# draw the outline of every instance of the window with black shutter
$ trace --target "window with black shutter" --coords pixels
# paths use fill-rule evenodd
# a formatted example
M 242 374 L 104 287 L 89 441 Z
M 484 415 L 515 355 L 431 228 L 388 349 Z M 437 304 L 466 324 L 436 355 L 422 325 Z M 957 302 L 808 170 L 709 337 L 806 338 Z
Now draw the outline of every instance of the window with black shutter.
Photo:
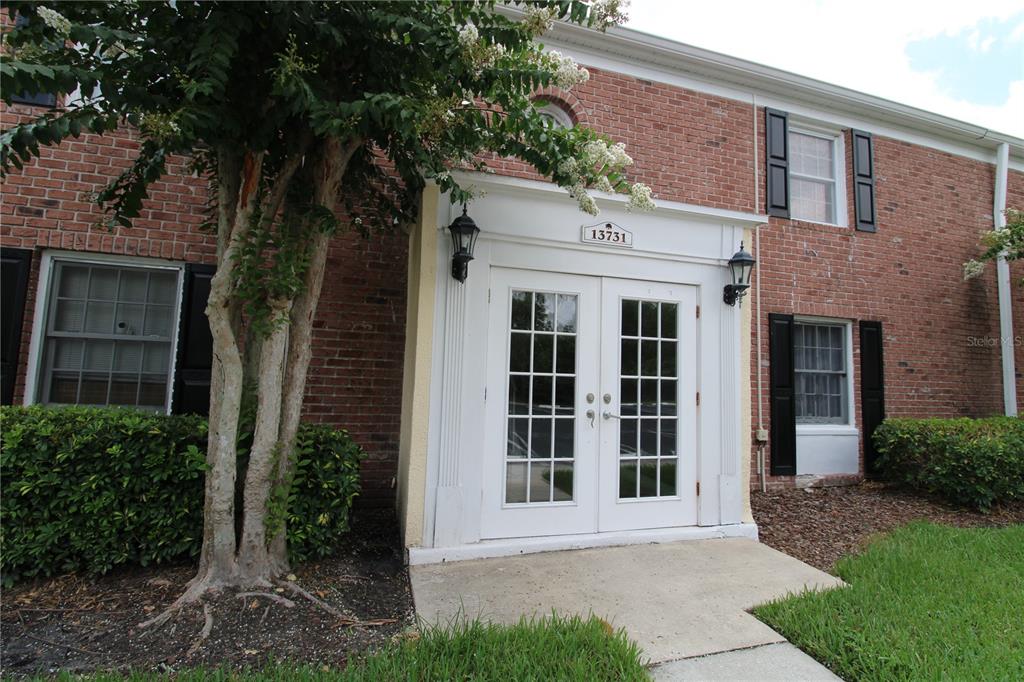
M 871 232 L 877 232 L 875 198 L 875 176 L 873 166 L 873 140 L 871 134 L 861 131 L 851 130 L 852 143 L 854 194 L 856 229 L 860 231 Z
M 794 348 L 793 338 L 794 318 L 791 314 L 769 314 L 770 405 L 771 409 L 770 449 L 771 475 L 796 475 L 796 422 Z
M 16 379 L 21 346 L 22 326 L 31 265 L 32 252 L 26 249 L 0 248 L 0 290 L 3 294 L 3 302 L 0 306 L 0 385 L 0 404 L 13 404 Z
M 173 413 L 195 413 L 205 415 L 209 414 L 210 383 L 212 360 L 212 337 L 205 311 L 215 268 L 209 265 L 189 264 L 186 268 L 179 329 L 178 352 L 175 375 Z

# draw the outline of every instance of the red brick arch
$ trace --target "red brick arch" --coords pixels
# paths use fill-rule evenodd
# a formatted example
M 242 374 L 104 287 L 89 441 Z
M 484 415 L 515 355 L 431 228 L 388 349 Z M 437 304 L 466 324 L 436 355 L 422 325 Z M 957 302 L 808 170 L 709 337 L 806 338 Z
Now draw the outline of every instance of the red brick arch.
M 575 125 L 590 126 L 588 113 L 582 102 L 572 93 L 553 86 L 549 86 L 538 91 L 534 96 L 534 101 L 541 101 L 553 104 L 559 107 L 568 114 Z

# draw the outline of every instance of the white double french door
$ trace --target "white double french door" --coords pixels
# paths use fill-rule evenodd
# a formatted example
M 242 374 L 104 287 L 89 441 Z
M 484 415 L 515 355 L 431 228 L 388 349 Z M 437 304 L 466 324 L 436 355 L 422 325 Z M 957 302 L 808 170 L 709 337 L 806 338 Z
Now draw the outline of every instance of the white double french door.
M 487 538 L 572 534 L 695 525 L 697 521 L 697 331 L 695 287 L 687 285 L 495 268 L 491 268 L 486 415 L 481 536 Z

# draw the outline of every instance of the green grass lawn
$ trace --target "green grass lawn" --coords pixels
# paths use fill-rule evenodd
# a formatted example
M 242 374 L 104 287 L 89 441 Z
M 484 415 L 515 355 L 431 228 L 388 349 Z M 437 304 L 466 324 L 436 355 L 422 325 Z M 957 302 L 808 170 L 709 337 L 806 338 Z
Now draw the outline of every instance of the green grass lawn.
M 616 631 L 597 617 L 553 617 L 522 622 L 514 626 L 487 625 L 476 621 L 460 622 L 449 627 L 423 627 L 418 637 L 403 638 L 380 651 L 354 661 L 344 669 L 277 663 L 257 671 L 238 672 L 219 669 L 186 670 L 174 675 L 175 682 L 201 682 L 262 680 L 288 682 L 292 681 L 373 682 L 384 680 L 446 681 L 451 680 L 536 681 L 559 680 L 587 682 L 593 680 L 646 681 L 650 679 L 641 659 L 641 651 L 621 630 Z M 137 673 L 125 676 L 114 673 L 97 673 L 84 677 L 92 682 L 120 681 L 147 682 L 165 678 L 153 673 Z M 65 674 L 63 680 L 84 679 Z
M 961 529 L 915 522 L 873 542 L 862 555 L 845 557 L 836 564 L 836 573 L 851 586 L 842 589 L 791 596 L 756 608 L 754 614 L 846 680 L 1024 680 L 1024 525 L 1001 528 Z

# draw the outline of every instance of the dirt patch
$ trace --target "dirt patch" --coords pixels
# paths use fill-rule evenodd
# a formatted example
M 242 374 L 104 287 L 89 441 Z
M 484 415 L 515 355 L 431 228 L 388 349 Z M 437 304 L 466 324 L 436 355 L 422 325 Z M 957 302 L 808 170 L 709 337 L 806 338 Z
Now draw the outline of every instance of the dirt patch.
M 789 489 L 751 494 L 752 509 L 762 542 L 820 569 L 830 571 L 839 557 L 859 551 L 873 535 L 919 519 L 961 527 L 1002 526 L 1024 522 L 1024 505 L 998 509 L 989 514 L 956 507 L 904 490 L 873 481 L 854 486 L 823 488 Z
M 206 622 L 202 605 L 191 606 L 158 630 L 138 630 L 137 624 L 159 613 L 179 595 L 194 572 L 193 565 L 125 569 L 100 577 L 70 575 L 16 586 L 3 594 L 1 669 L 6 675 L 104 670 L 157 670 L 169 672 L 199 665 L 258 666 L 271 659 L 343 666 L 349 656 L 388 641 L 414 622 L 410 588 L 392 511 L 364 510 L 353 520 L 353 529 L 337 555 L 295 568 L 295 583 L 346 617 L 342 618 L 287 589 L 267 591 L 294 602 L 291 608 L 270 598 L 258 596 L 238 598 L 235 592 L 226 592 L 209 601 L 214 621 L 208 638 L 192 651 Z M 348 625 L 349 619 L 367 623 Z

